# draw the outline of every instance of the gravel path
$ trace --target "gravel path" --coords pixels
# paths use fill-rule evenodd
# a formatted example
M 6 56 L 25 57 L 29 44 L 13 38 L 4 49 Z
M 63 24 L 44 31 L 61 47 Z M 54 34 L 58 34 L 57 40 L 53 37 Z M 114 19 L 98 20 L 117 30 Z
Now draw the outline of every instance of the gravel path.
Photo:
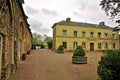
M 20 66 L 18 70 L 16 71 L 14 75 L 11 76 L 9 80 L 92 80 L 96 78 L 97 76 L 97 71 L 98 61 L 100 60 L 100 56 L 103 54 L 99 52 L 87 52 L 88 59 L 88 63 L 86 64 L 72 64 L 72 57 L 73 53 L 69 52 L 67 52 L 63 54 L 58 54 L 54 52 L 50 51 L 52 50 L 42 49 L 38 49 L 40 50 L 35 50 L 31 51 L 31 55 L 28 55 L 26 61 L 22 61 Z

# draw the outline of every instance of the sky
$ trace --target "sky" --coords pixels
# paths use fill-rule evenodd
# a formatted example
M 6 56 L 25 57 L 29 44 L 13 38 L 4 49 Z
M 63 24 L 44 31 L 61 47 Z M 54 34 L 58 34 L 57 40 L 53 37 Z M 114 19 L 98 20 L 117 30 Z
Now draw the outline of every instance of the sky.
M 105 12 L 101 9 L 101 6 L 99 6 L 101 0 L 23 0 L 26 2 L 23 5 L 23 6 L 25 13 L 28 17 L 28 23 L 30 24 L 30 28 L 32 32 L 35 32 L 41 35 L 47 34 L 48 36 L 52 36 L 53 34 L 52 29 L 51 27 L 57 22 L 59 22 L 63 20 L 66 20 L 67 17 L 71 18 L 71 21 L 80 22 L 95 24 L 99 24 L 99 22 L 104 21 L 106 25 L 113 27 L 117 25 L 117 24 L 113 23 L 115 22 L 111 20 L 109 16 L 106 16 Z

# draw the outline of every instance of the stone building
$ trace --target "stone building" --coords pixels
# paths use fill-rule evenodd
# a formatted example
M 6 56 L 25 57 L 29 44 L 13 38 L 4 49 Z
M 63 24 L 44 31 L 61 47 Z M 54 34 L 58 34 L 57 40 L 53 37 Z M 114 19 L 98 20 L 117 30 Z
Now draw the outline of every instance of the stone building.
M 19 63 L 21 60 L 22 55 L 25 54 L 29 53 L 29 52 L 31 49 L 31 44 L 32 38 L 31 31 L 29 27 L 29 25 L 27 21 L 27 17 L 24 12 L 22 4 L 24 3 L 24 0 L 0 0 L 0 78 L 2 79 L 6 79 L 12 74 L 13 74 L 15 70 L 19 67 Z
M 118 31 L 113 31 L 113 28 L 111 28 L 108 26 L 106 26 L 104 22 L 100 22 L 97 26 L 97 24 L 84 23 L 80 22 L 72 22 L 69 17 L 68 19 L 67 17 L 66 21 L 61 21 L 57 23 L 56 23 L 52 26 L 53 30 L 53 49 L 55 50 L 62 44 L 64 47 L 65 51 L 73 51 L 76 47 L 76 46 L 80 45 L 81 46 L 87 51 L 101 50 L 112 49 L 119 49 L 119 40 L 118 40 L 119 38 Z

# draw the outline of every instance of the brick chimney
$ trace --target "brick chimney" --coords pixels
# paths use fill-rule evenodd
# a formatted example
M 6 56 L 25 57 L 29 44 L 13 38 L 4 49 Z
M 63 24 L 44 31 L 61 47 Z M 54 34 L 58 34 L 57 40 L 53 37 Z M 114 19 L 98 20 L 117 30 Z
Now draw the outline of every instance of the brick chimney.
M 71 18 L 66 18 L 66 21 L 69 22 L 71 21 Z
M 101 26 L 105 26 L 105 22 L 103 21 L 104 22 L 100 22 L 99 25 Z

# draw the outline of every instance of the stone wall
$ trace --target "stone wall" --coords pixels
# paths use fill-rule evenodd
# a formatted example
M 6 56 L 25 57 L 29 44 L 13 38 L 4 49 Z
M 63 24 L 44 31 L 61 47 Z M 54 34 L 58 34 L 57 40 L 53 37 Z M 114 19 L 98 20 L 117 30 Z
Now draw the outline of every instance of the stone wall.
M 31 41 L 32 37 L 30 27 L 29 29 L 29 24 L 28 24 L 26 16 L 23 9 L 22 4 L 20 1 L 21 0 L 1 0 L 0 3 L 0 36 L 2 36 L 2 45 L 0 51 L 1 52 L 0 59 L 0 78 L 5 79 L 7 79 L 10 75 L 14 73 L 14 72 L 19 66 L 19 64 L 21 60 L 22 54 L 27 54 L 31 49 Z

